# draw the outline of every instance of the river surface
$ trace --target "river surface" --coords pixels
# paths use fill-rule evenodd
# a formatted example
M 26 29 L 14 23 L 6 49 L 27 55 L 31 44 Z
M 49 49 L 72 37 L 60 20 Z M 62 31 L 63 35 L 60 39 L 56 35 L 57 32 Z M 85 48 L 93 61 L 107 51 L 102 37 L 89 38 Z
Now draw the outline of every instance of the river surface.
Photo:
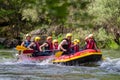
M 9 50 L 0 50 L 0 80 L 120 80 L 120 50 L 102 50 L 103 55 L 104 57 L 104 61 L 100 62 L 97 63 L 97 66 L 93 65 L 81 66 L 66 66 L 58 64 L 55 64 L 49 63 L 49 60 L 41 62 L 33 62 L 35 63 L 29 62 L 16 62 L 16 59 L 17 61 L 15 54 L 18 52 L 13 49 Z

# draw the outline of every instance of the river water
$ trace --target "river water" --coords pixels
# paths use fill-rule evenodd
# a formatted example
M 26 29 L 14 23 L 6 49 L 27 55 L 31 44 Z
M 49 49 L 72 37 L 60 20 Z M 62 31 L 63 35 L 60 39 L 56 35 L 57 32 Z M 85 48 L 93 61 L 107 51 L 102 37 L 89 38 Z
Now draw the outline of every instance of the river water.
M 13 49 L 14 50 L 0 50 L 0 80 L 120 80 L 120 50 L 102 50 L 103 55 L 104 57 L 104 61 L 100 62 L 97 63 L 98 66 L 93 65 L 81 66 L 66 66 L 58 64 L 55 64 L 49 63 L 49 60 L 41 62 L 33 62 L 35 63 L 29 62 L 16 62 L 17 58 L 16 60 L 15 54 L 18 52 Z

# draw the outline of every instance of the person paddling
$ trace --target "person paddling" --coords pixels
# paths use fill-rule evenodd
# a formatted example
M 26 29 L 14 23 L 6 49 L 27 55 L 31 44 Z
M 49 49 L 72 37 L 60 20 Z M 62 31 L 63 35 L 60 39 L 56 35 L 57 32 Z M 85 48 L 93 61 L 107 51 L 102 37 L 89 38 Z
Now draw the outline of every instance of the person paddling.
M 66 38 L 64 38 L 60 44 L 59 43 L 58 50 L 63 51 L 63 55 L 67 55 L 71 53 L 70 50 L 71 52 L 71 42 L 72 34 L 71 33 L 67 33 Z
M 58 41 L 59 40 L 55 39 L 53 41 L 53 50 L 58 50 Z
M 86 43 L 85 49 L 93 49 L 97 50 L 96 42 L 93 37 L 93 34 L 88 35 L 85 39 Z
M 73 44 L 73 49 L 74 53 L 79 51 L 80 45 L 79 47 L 80 40 L 76 39 L 74 39 Z
M 39 47 L 40 51 L 44 51 L 47 53 L 45 54 L 51 54 L 53 50 L 53 48 L 52 37 L 50 36 L 48 36 L 45 43 L 44 43 Z M 44 50 L 43 49 L 44 47 Z
M 21 43 L 21 46 L 28 47 L 30 45 L 31 41 L 31 35 L 30 34 L 26 34 L 25 38 L 27 39 Z
M 33 42 L 28 46 L 29 49 L 33 49 L 34 51 L 35 52 L 31 55 L 35 57 L 38 56 L 39 56 L 40 53 L 38 52 L 40 52 L 39 47 L 40 47 L 40 43 L 39 43 L 41 38 L 37 36 L 38 37 L 35 37 Z
M 31 43 L 31 35 L 30 34 L 26 34 L 25 37 L 25 39 L 21 44 L 22 47 L 28 48 L 28 47 Z M 17 55 L 20 55 L 22 51 L 19 51 Z

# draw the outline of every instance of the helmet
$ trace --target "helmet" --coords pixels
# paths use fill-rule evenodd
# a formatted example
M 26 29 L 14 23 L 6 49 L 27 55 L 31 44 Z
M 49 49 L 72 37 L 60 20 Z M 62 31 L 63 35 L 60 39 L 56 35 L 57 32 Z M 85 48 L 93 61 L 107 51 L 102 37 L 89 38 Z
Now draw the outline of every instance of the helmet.
M 66 39 L 68 36 L 72 37 L 72 34 L 71 33 L 67 33 L 66 35 Z
M 85 39 L 86 40 L 94 36 L 92 35 L 94 34 L 89 34 Z
M 36 38 L 35 36 L 35 41 L 42 39 L 41 38 L 37 36 Z
M 31 37 L 31 35 L 30 34 L 26 34 L 25 37 L 29 37 L 27 36 Z
M 54 43 L 58 42 L 58 40 L 56 39 L 54 39 L 53 42 Z
M 88 38 L 93 37 L 93 34 L 89 34 L 88 37 Z
M 49 36 L 48 35 L 47 40 L 52 39 L 52 38 L 53 37 Z
M 74 43 L 75 42 L 79 43 L 81 41 L 78 39 L 74 39 Z
M 74 42 L 74 45 L 79 44 L 76 42 Z
M 81 40 L 77 40 L 77 43 L 81 42 L 79 41 Z

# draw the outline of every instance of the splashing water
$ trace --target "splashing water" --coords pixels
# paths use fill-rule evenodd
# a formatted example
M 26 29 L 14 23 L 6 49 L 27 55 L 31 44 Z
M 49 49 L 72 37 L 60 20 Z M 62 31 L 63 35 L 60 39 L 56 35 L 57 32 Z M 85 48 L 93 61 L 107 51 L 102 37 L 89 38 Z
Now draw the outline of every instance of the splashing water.
M 12 51 L 8 51 L 5 53 L 1 52 L 0 57 L 1 61 L 0 62 L 0 80 L 115 80 L 113 79 L 118 80 L 120 79 L 120 58 L 112 56 L 114 58 L 111 58 L 111 54 L 109 52 L 111 51 L 106 51 L 107 53 L 106 52 L 107 57 L 103 62 L 99 62 L 99 65 L 101 66 L 65 66 L 58 64 L 60 65 L 52 64 L 51 62 L 52 58 L 47 59 L 41 62 L 37 61 L 36 62 L 32 62 L 28 60 L 23 61 L 21 62 L 17 62 L 17 59 L 15 55 L 16 52 L 13 53 Z M 118 55 L 117 52 L 116 54 Z
M 112 71 L 116 72 L 120 72 L 120 58 L 114 59 L 106 58 L 106 60 L 102 62 L 103 63 L 99 66 L 105 70 L 109 71 L 110 72 L 114 72 Z

